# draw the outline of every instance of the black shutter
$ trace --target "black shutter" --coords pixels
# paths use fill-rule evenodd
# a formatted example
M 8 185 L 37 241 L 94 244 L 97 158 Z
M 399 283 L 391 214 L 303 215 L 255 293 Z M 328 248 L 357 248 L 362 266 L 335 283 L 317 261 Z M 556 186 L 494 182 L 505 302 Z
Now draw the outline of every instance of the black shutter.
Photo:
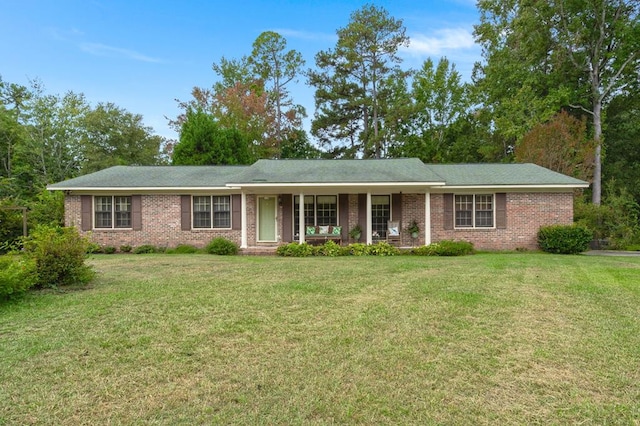
M 88 231 L 92 229 L 92 195 L 81 195 L 81 231 Z
M 183 231 L 187 231 L 191 230 L 191 195 L 181 195 L 181 228 Z
M 142 230 L 142 212 L 141 195 L 132 195 L 132 226 L 133 230 Z
M 242 204 L 242 199 L 241 194 L 235 194 L 231 196 L 232 220 L 232 230 L 242 230 L 242 210 L 241 212 L 242 207 L 241 202 Z
M 495 195 L 496 201 L 495 199 L 496 211 L 496 229 L 507 229 L 507 222 L 506 199 L 506 193 L 498 193 Z
M 443 197 L 444 207 L 444 214 L 443 218 L 444 224 L 444 230 L 450 230 L 454 229 L 454 203 L 453 199 L 454 197 L 452 193 L 445 193 Z
M 283 228 L 282 232 L 283 242 L 293 242 L 293 194 L 281 194 L 280 197 L 282 201 L 282 213 L 283 219 L 282 224 Z

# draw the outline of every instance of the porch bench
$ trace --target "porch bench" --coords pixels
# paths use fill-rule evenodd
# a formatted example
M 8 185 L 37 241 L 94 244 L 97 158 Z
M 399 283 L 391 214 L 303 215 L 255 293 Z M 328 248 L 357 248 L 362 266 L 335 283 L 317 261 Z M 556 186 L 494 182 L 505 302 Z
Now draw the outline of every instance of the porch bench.
M 342 240 L 341 232 L 343 228 L 340 226 L 307 226 L 305 233 L 305 241 L 309 243 L 316 242 L 325 242 L 330 240 L 335 242 L 340 245 Z

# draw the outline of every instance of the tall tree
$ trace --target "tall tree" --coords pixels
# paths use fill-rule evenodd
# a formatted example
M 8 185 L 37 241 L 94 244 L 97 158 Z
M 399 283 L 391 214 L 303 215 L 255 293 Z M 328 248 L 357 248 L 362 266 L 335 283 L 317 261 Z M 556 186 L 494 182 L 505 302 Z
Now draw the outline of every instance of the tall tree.
M 212 115 L 200 110 L 189 110 L 180 132 L 180 140 L 174 148 L 173 157 L 173 164 L 178 165 L 228 165 L 249 164 L 254 161 L 250 153 L 246 138 L 237 130 L 221 128 Z
M 590 115 L 597 147 L 595 154 L 593 189 L 593 202 L 598 205 L 601 200 L 601 160 L 603 119 L 602 112 L 608 101 L 631 81 L 637 80 L 640 72 L 640 3 L 636 0 L 556 0 L 548 2 L 531 2 L 523 0 L 482 0 L 478 3 L 481 13 L 481 24 L 476 27 L 476 37 L 482 45 L 486 62 L 477 74 L 488 104 L 493 106 L 496 119 L 496 127 L 516 143 L 536 124 L 547 120 L 564 106 L 573 106 Z
M 254 72 L 265 84 L 269 96 L 275 107 L 275 137 L 278 144 L 282 143 L 285 138 L 285 133 L 300 128 L 302 116 L 306 115 L 303 108 L 299 105 L 295 105 L 289 94 L 287 86 L 296 79 L 301 72 L 305 63 L 300 52 L 293 50 L 287 50 L 287 43 L 285 38 L 273 31 L 267 31 L 260 34 L 253 44 L 253 49 L 248 63 L 253 67 Z
M 383 152 L 381 131 L 385 118 L 383 114 L 385 99 L 379 95 L 384 92 L 384 84 L 390 75 L 398 71 L 397 65 L 401 60 L 397 53 L 399 48 L 409 44 L 402 21 L 391 17 L 385 9 L 370 5 L 366 5 L 352 13 L 348 25 L 337 31 L 338 39 L 335 49 L 319 53 L 316 57 L 316 64 L 319 71 L 310 71 L 310 84 L 316 86 L 316 102 L 321 112 L 314 121 L 324 122 L 325 127 L 335 127 L 332 119 L 340 119 L 339 114 L 332 113 L 334 105 L 340 108 L 346 107 L 348 112 L 357 107 L 359 114 L 358 123 L 342 124 L 338 128 L 358 128 L 362 155 L 380 158 Z
M 153 130 L 143 124 L 141 115 L 131 113 L 111 103 L 99 103 L 95 108 L 87 112 L 84 118 L 83 126 L 84 162 L 82 166 L 82 173 L 86 174 L 116 165 L 153 165 L 158 163 L 160 147 L 163 141 L 162 137 L 153 134 Z

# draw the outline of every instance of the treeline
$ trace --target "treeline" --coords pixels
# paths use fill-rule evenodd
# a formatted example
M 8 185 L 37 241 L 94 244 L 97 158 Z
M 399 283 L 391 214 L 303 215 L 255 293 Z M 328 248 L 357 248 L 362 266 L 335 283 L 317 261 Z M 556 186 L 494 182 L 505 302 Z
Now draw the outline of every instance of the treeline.
M 22 205 L 47 196 L 41 192 L 46 184 L 118 164 L 248 164 L 260 158 L 365 158 L 416 157 L 426 162 L 532 162 L 593 183 L 590 196 L 595 206 L 625 206 L 626 235 L 637 233 L 640 172 L 640 2 L 633 0 L 576 0 L 569 2 L 526 2 L 519 0 L 482 0 L 477 3 L 481 17 L 474 34 L 482 49 L 482 61 L 476 64 L 471 81 L 464 82 L 455 65 L 446 58 L 427 59 L 418 70 L 404 67 L 400 53 L 410 42 L 402 21 L 389 15 L 384 8 L 367 5 L 353 12 L 346 26 L 337 30 L 336 46 L 316 54 L 312 65 L 306 64 L 300 52 L 287 48 L 286 38 L 269 30 L 259 36 L 243 57 L 221 58 L 212 65 L 216 81 L 210 88 L 193 87 L 191 99 L 179 101 L 183 114 L 170 121 L 179 134 L 179 141 L 165 141 L 142 124 L 142 117 L 108 103 L 89 106 L 81 94 L 47 95 L 37 82 L 28 88 L 0 81 L 0 171 L 2 204 Z M 294 100 L 290 88 L 294 81 L 304 81 L 316 91 L 310 136 L 301 125 L 308 112 Z M 577 216 L 603 227 L 605 212 L 578 204 Z M 614 225 L 609 223 L 598 235 L 609 236 Z

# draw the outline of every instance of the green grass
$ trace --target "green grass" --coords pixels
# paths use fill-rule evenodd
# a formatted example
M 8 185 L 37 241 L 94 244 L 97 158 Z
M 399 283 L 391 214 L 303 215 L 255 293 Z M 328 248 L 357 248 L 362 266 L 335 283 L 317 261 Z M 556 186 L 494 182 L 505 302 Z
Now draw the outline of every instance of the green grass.
M 89 287 L 81 290 L 32 292 L 20 301 L 0 304 L 0 424 L 186 424 L 538 424 L 640 424 L 640 258 L 511 254 L 490 254 L 453 258 L 400 257 L 326 258 L 220 257 L 200 255 L 95 256 L 91 261 L 99 275 Z

